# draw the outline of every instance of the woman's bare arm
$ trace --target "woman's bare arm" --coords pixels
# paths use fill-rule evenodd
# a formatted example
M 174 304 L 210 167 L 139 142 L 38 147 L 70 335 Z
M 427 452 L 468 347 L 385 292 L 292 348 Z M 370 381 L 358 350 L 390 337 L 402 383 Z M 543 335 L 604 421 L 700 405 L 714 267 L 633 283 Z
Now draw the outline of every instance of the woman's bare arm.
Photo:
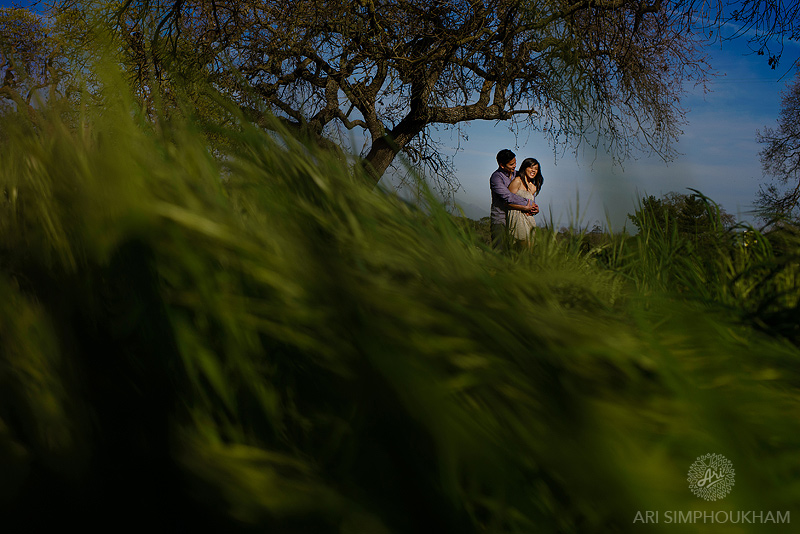
M 534 214 L 538 212 L 538 207 L 534 202 L 529 205 L 525 205 L 513 204 L 509 203 L 507 208 L 523 211 L 529 214 L 533 212 Z M 516 177 L 509 185 L 508 190 L 515 194 L 524 186 L 520 177 Z
M 507 204 L 508 209 L 512 209 L 521 211 L 525 212 L 530 215 L 531 214 L 535 214 L 539 211 L 538 207 L 534 202 L 530 205 Z

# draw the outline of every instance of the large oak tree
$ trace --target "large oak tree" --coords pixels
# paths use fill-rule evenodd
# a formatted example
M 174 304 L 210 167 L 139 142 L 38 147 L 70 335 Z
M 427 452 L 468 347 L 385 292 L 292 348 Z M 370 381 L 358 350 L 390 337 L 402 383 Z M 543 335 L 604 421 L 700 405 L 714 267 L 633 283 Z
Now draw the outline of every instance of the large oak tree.
M 709 71 L 702 49 L 710 38 L 720 38 L 719 28 L 732 22 L 732 36 L 746 34 L 757 52 L 766 54 L 774 66 L 781 55 L 773 46 L 785 37 L 796 38 L 796 15 L 780 3 L 672 0 L 122 0 L 100 3 L 100 20 L 111 20 L 122 39 L 126 60 L 137 86 L 173 82 L 175 77 L 204 78 L 236 101 L 254 121 L 267 125 L 266 114 L 275 114 L 286 126 L 335 148 L 351 139 L 364 140 L 360 156 L 377 182 L 401 151 L 447 179 L 446 153 L 437 152 L 431 130 L 476 120 L 508 121 L 512 128 L 525 126 L 559 144 L 565 142 L 599 144 L 620 159 L 642 149 L 669 159 L 674 155 L 673 146 L 685 117 L 679 101 L 687 83 L 703 84 Z M 98 5 L 86 0 L 56 0 L 54 12 L 98 12 Z
M 352 129 L 367 139 L 362 155 L 367 166 L 377 181 L 402 150 L 417 160 L 437 162 L 428 142 L 431 127 L 480 120 L 507 121 L 536 128 L 555 140 L 603 140 L 616 155 L 625 156 L 632 150 L 644 148 L 669 157 L 683 117 L 679 102 L 686 80 L 704 81 L 707 67 L 697 46 L 704 36 L 691 33 L 691 19 L 675 3 L 658 0 L 333 0 L 190 0 L 178 2 L 133 0 L 118 8 L 117 27 L 129 45 L 129 57 L 138 67 L 143 83 L 155 72 L 168 73 L 171 58 L 184 70 L 193 61 L 211 80 L 257 119 L 261 109 L 271 111 L 291 127 L 322 140 L 348 137 Z

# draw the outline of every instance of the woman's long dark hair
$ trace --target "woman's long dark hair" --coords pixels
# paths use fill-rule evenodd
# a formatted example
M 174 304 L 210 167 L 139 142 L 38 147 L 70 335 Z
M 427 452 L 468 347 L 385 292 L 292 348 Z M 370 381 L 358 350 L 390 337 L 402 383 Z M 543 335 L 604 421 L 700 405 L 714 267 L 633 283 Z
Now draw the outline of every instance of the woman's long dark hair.
M 539 165 L 539 171 L 532 181 L 532 182 L 535 187 L 535 195 L 538 195 L 544 182 L 544 180 L 539 162 L 534 158 L 525 158 L 522 162 L 517 173 L 518 176 L 521 176 L 521 179 L 528 182 L 527 175 L 526 177 L 525 170 L 532 165 Z

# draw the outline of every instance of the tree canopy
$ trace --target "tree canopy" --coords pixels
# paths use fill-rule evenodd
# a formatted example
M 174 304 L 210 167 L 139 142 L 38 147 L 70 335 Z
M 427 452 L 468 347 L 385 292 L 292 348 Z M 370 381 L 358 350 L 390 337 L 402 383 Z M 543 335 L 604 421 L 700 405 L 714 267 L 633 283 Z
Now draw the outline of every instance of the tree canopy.
M 761 186 L 756 203 L 762 211 L 762 216 L 766 219 L 777 217 L 799 217 L 798 208 L 800 204 L 800 71 L 792 82 L 784 94 L 782 100 L 782 106 L 776 127 L 767 127 L 757 134 L 758 141 L 766 146 L 760 152 L 761 161 L 765 175 L 773 178 L 773 182 Z
M 377 181 L 400 152 L 442 174 L 445 156 L 432 145 L 431 129 L 476 120 L 511 121 L 514 126 L 526 125 L 557 143 L 567 141 L 603 144 L 619 158 L 641 149 L 670 157 L 683 120 L 679 98 L 688 79 L 702 84 L 709 69 L 698 46 L 706 36 L 693 32 L 686 3 L 633 0 L 567 2 L 563 0 L 398 0 L 316 1 L 194 0 L 190 1 L 134 0 L 112 7 L 138 83 L 147 83 L 155 73 L 167 80 L 175 71 L 205 74 L 215 87 L 234 99 L 257 122 L 266 110 L 278 116 L 287 126 L 320 140 L 364 140 L 361 156 Z M 67 0 L 60 9 L 81 7 L 73 0 Z
M 668 160 L 676 155 L 673 145 L 686 119 L 680 100 L 688 84 L 703 86 L 709 72 L 702 46 L 715 39 L 747 38 L 755 52 L 766 55 L 773 68 L 781 58 L 783 39 L 798 39 L 797 11 L 781 3 L 680 0 L 353 0 L 341 2 L 310 0 L 111 0 L 54 0 L 50 12 L 70 36 L 82 38 L 88 25 L 111 25 L 119 38 L 120 58 L 138 91 L 146 98 L 152 84 L 160 84 L 161 93 L 179 83 L 203 81 L 235 101 L 251 120 L 268 128 L 272 114 L 288 128 L 332 149 L 358 152 L 377 182 L 402 152 L 425 174 L 443 178 L 445 188 L 458 184 L 449 161 L 453 150 L 440 150 L 433 131 L 476 120 L 506 121 L 516 133 L 522 127 L 548 138 L 554 146 L 594 145 L 622 160 L 634 153 L 655 153 Z
M 56 91 L 65 75 L 63 57 L 47 34 L 45 22 L 27 9 L 17 8 L 0 8 L 0 81 L 0 106 L 20 106 L 20 109 L 31 109 L 32 103 L 38 92 L 45 89 Z

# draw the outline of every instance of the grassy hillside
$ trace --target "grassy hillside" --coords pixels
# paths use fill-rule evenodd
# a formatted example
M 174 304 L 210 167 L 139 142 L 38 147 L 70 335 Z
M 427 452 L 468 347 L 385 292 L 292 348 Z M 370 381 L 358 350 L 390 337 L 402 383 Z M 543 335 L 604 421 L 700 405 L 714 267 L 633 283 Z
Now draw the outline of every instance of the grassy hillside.
M 610 237 L 590 245 L 539 231 L 533 253 L 495 254 L 477 232 L 435 206 L 425 214 L 373 189 L 346 164 L 287 135 L 267 135 L 244 123 L 225 131 L 177 114 L 143 120 L 135 105 L 121 97 L 99 109 L 59 115 L 43 111 L 39 124 L 11 114 L 3 118 L 0 164 L 0 501 L 9 532 L 72 524 L 91 529 L 162 528 L 168 531 L 392 533 L 543 532 L 778 532 L 780 525 L 663 525 L 664 510 L 793 510 L 800 501 L 800 454 L 797 239 L 787 236 L 777 249 L 768 236 L 753 233 L 747 241 L 721 230 L 701 248 L 653 223 L 633 238 Z M 736 469 L 736 485 L 723 501 L 705 502 L 688 491 L 687 472 L 697 456 L 722 453 Z M 632 523 L 639 510 L 661 510 L 662 524 Z M 209 133 L 220 143 L 209 151 Z

